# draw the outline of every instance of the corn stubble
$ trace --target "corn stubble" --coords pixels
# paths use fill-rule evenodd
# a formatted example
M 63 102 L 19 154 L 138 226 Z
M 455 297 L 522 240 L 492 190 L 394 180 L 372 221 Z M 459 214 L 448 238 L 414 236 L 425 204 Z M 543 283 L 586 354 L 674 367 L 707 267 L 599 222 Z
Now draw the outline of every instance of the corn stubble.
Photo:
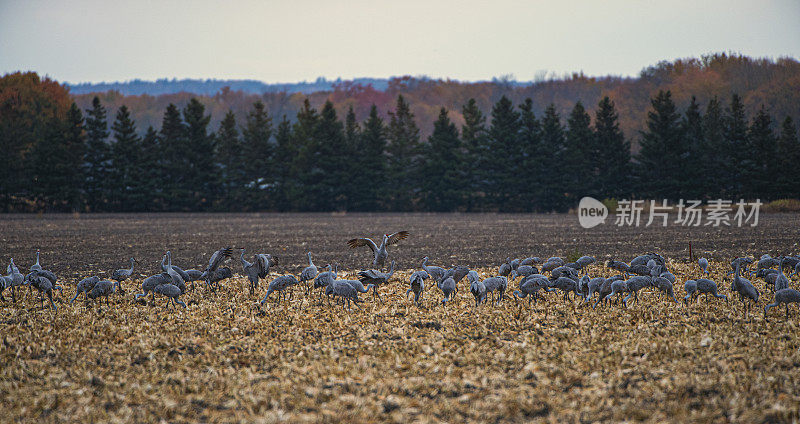
M 0 388 L 3 421 L 72 422 L 229 422 L 506 421 L 675 421 L 797 421 L 800 402 L 799 310 L 792 309 L 787 323 L 782 306 L 763 319 L 763 305 L 771 296 L 761 282 L 756 283 L 763 297 L 748 319 L 722 277 L 727 268 L 718 262 L 712 266 L 712 276 L 732 302 L 702 298 L 688 307 L 671 302 L 651 288 L 639 294 L 640 301 L 627 308 L 601 304 L 595 311 L 578 301 L 566 302 L 555 292 L 533 305 L 507 298 L 517 285 L 511 282 L 504 302 L 477 308 L 464 280 L 453 303 L 441 306 L 441 292 L 428 281 L 422 308 L 404 298 L 411 269 L 397 272 L 390 285 L 381 288 L 382 303 L 365 294 L 359 307 L 348 310 L 296 288 L 292 300 L 278 304 L 272 298 L 260 309 L 243 276 L 229 280 L 216 296 L 199 286 L 182 297 L 189 308 L 165 309 L 166 299 L 157 297 L 157 307 L 135 303 L 131 294 L 140 281 L 125 283 L 126 295 L 111 297 L 111 308 L 76 301 L 72 307 L 63 304 L 57 312 L 41 309 L 35 296 L 3 304 Z M 678 277 L 674 294 L 683 297 L 683 280 L 697 276 L 696 266 L 673 262 L 670 267 Z M 610 275 L 609 271 L 593 264 L 590 275 Z M 258 291 L 262 296 L 267 286 L 262 281 Z M 68 287 L 63 296 L 74 294 L 74 287 Z M 481 269 L 482 279 L 492 270 Z

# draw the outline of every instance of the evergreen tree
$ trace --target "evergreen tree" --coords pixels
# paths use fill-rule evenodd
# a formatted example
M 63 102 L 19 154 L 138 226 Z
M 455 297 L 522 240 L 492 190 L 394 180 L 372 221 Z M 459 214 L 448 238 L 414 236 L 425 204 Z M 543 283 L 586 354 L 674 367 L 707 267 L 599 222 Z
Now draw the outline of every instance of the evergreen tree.
M 293 183 L 297 177 L 294 170 L 293 163 L 297 153 L 297 149 L 294 143 L 295 138 L 292 133 L 292 126 L 285 114 L 277 127 L 275 137 L 276 141 L 275 162 L 275 167 L 274 171 L 276 179 L 276 186 L 274 192 L 274 208 L 279 211 L 285 211 L 292 210 L 292 203 L 289 199 L 293 189 Z
M 253 104 L 253 110 L 248 114 L 245 127 L 242 132 L 243 138 L 243 154 L 241 166 L 245 168 L 246 176 L 250 189 L 247 198 L 241 200 L 256 210 L 262 210 L 269 207 L 269 189 L 275 181 L 272 173 L 274 157 L 274 146 L 271 141 L 272 133 L 272 121 L 265 108 L 264 104 L 259 100 Z
M 725 140 L 724 129 L 724 120 L 721 103 L 716 97 L 710 100 L 703 116 L 703 146 L 701 159 L 703 163 L 705 178 L 697 183 L 701 185 L 707 198 L 722 198 L 730 195 L 729 189 L 727 188 L 729 165 L 733 160 Z
M 614 102 L 606 96 L 599 102 L 595 117 L 595 138 L 593 155 L 595 159 L 593 169 L 598 181 L 596 188 L 598 196 L 606 198 L 621 198 L 630 196 L 631 183 L 630 174 L 631 147 L 620 128 Z
M 651 101 L 652 110 L 648 112 L 647 130 L 642 132 L 641 148 L 637 157 L 639 169 L 639 191 L 640 195 L 656 200 L 663 199 L 677 199 L 683 197 L 685 166 L 683 161 L 688 155 L 680 125 L 680 116 L 676 110 L 670 91 L 661 90 Z
M 777 195 L 782 198 L 800 198 L 800 185 L 797 184 L 800 179 L 800 145 L 800 140 L 798 140 L 797 130 L 791 117 L 787 116 L 783 122 L 781 129 L 781 133 L 777 145 L 779 171 L 776 180 L 777 187 L 776 190 Z
M 386 135 L 387 131 L 383 121 L 380 117 L 376 106 L 372 105 L 369 115 L 363 126 L 359 154 L 355 159 L 358 164 L 358 171 L 353 177 L 361 188 L 359 197 L 352 202 L 355 211 L 374 211 L 379 210 L 388 188 L 386 184 L 386 171 L 387 167 L 385 154 L 387 139 Z M 414 199 L 414 193 L 409 193 L 408 199 Z M 410 205 L 405 207 L 410 210 Z M 398 182 L 392 181 L 393 185 Z
M 434 130 L 428 141 L 423 169 L 426 177 L 422 188 L 424 195 L 426 209 L 439 212 L 456 211 L 462 201 L 463 192 L 462 187 L 462 177 L 459 172 L 461 144 L 456 126 L 449 120 L 447 109 L 441 108 L 439 116 L 434 125 Z
M 217 156 L 220 172 L 220 191 L 219 206 L 225 210 L 250 210 L 252 205 L 248 202 L 246 186 L 247 176 L 244 148 L 237 127 L 236 119 L 233 111 L 229 110 L 220 124 L 217 134 Z
M 86 149 L 84 157 L 84 167 L 86 178 L 85 182 L 86 186 L 85 190 L 88 206 L 91 211 L 101 211 L 107 209 L 106 204 L 108 200 L 109 190 L 108 181 L 110 166 L 110 150 L 107 140 L 109 135 L 106 112 L 99 99 L 96 95 L 92 102 L 92 108 L 86 110 Z
M 324 176 L 321 182 L 323 193 L 320 206 L 321 210 L 345 210 L 348 204 L 348 189 L 350 174 L 348 170 L 348 162 L 350 158 L 345 138 L 343 123 L 338 120 L 336 111 L 332 102 L 326 101 L 320 113 L 320 120 L 317 133 L 320 141 L 320 166 Z
M 159 172 L 163 188 L 160 194 L 159 203 L 163 204 L 166 210 L 170 211 L 181 210 L 188 202 L 184 199 L 189 199 L 190 193 L 187 189 L 187 171 L 190 165 L 184 153 L 189 147 L 187 141 L 187 132 L 179 110 L 174 104 L 169 104 L 165 110 L 160 131 L 161 155 L 159 162 Z
M 122 105 L 119 109 L 112 127 L 114 141 L 111 147 L 112 169 L 110 180 L 112 184 L 111 203 L 115 211 L 130 211 L 134 209 L 134 204 L 132 200 L 132 195 L 141 190 L 136 186 L 137 176 L 141 171 L 137 166 L 137 162 L 140 156 L 140 141 L 136 131 L 135 122 L 131 119 L 130 112 L 126 106 Z
M 740 166 L 743 173 L 743 194 L 750 199 L 760 198 L 770 200 L 778 197 L 775 183 L 779 177 L 779 173 L 783 171 L 778 167 L 777 154 L 777 141 L 772 130 L 772 119 L 762 105 L 749 128 L 746 148 L 749 153 Z
M 559 172 L 559 165 L 564 162 L 565 136 L 563 125 L 554 105 L 550 104 L 545 110 L 541 123 L 542 129 L 542 147 L 541 154 L 538 160 L 541 176 L 541 184 L 538 197 L 541 203 L 538 209 L 546 211 L 565 211 L 568 207 L 564 195 L 565 188 L 563 183 L 564 175 Z
M 211 116 L 205 114 L 205 106 L 195 98 L 192 98 L 184 109 L 183 114 L 187 136 L 186 140 L 188 147 L 185 152 L 188 162 L 186 169 L 187 176 L 184 180 L 183 190 L 190 195 L 179 203 L 182 210 L 208 210 L 212 206 L 218 190 L 216 185 L 219 180 L 218 172 L 214 155 L 216 142 L 213 133 L 208 133 L 208 126 L 210 122 Z
M 485 117 L 479 108 L 475 99 L 471 97 L 462 108 L 462 115 L 465 122 L 462 128 L 462 137 L 464 158 L 460 167 L 464 170 L 463 185 L 466 191 L 466 211 L 472 211 L 485 209 L 485 196 L 489 189 L 486 183 L 491 175 L 488 165 L 488 142 Z
M 159 203 L 163 198 L 161 195 L 162 190 L 161 181 L 157 176 L 160 171 L 160 145 L 159 134 L 152 126 L 148 126 L 146 133 L 140 142 L 138 150 L 138 159 L 134 167 L 134 180 L 136 189 L 131 195 L 131 202 L 134 206 L 133 210 L 140 211 L 159 211 L 164 210 L 164 205 Z
M 521 154 L 520 141 L 520 114 L 514 108 L 512 102 L 504 95 L 493 107 L 491 114 L 491 123 L 488 133 L 489 156 L 490 160 L 489 167 L 492 176 L 489 182 L 491 197 L 494 203 L 501 211 L 505 211 L 517 209 L 519 205 L 517 196 L 519 188 L 516 177 L 517 173 L 522 171 L 519 161 L 515 163 L 513 159 Z
M 291 173 L 295 176 L 290 182 L 289 199 L 293 201 L 293 209 L 303 211 L 315 211 L 324 200 L 321 182 L 324 177 L 324 173 L 320 167 L 321 158 L 319 154 L 318 129 L 320 118 L 316 110 L 311 107 L 309 100 L 305 99 L 303 107 L 298 111 L 297 120 L 293 128 L 293 143 L 296 147 L 297 152 L 293 159 Z
M 735 198 L 745 195 L 744 190 L 744 177 L 741 172 L 740 166 L 746 161 L 749 154 L 747 150 L 747 135 L 748 125 L 741 97 L 733 93 L 730 105 L 727 109 L 723 120 L 724 124 L 723 128 L 728 159 L 726 162 L 726 185 L 730 197 Z
M 705 142 L 703 132 L 703 119 L 695 96 L 692 96 L 691 102 L 684 114 L 681 125 L 685 139 L 688 156 L 684 159 L 685 164 L 686 174 L 684 179 L 684 192 L 686 196 L 692 199 L 703 199 L 707 193 L 705 185 L 706 171 L 703 159 L 707 153 L 705 150 Z
M 388 155 L 388 177 L 392 184 L 388 187 L 389 207 L 391 211 L 407 211 L 412 210 L 414 203 L 414 194 L 418 190 L 419 168 L 421 162 L 420 151 L 420 140 L 419 129 L 414 120 L 414 115 L 402 95 L 398 95 L 395 112 L 389 112 L 390 118 L 388 126 L 386 151 Z
M 561 162 L 561 171 L 566 171 L 566 175 L 562 174 L 564 186 L 567 196 L 566 202 L 576 205 L 581 198 L 586 195 L 597 195 L 596 181 L 593 177 L 594 171 L 593 166 L 594 162 L 590 156 L 593 152 L 594 138 L 591 126 L 591 118 L 579 100 L 573 108 L 567 121 L 568 125 L 565 140 L 565 161 Z
M 83 115 L 77 105 L 73 102 L 67 112 L 64 135 L 64 155 L 58 162 L 63 166 L 64 178 L 64 185 L 58 190 L 66 210 L 75 211 L 82 209 L 84 205 L 82 187 L 86 180 L 85 171 L 83 166 L 86 149 L 86 134 Z
M 542 182 L 542 174 L 536 171 L 542 166 L 538 163 L 542 154 L 542 131 L 541 124 L 533 112 L 533 101 L 528 97 L 519 107 L 520 111 L 520 140 L 521 150 L 516 159 L 521 162 L 521 170 L 517 174 L 520 197 L 520 208 L 526 211 L 533 211 L 540 208 L 540 194 Z

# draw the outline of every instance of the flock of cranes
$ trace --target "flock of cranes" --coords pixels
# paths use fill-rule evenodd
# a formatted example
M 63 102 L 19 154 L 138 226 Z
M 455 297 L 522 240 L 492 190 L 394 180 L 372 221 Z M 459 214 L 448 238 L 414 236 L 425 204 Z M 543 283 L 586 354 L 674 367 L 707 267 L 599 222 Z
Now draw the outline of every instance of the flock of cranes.
M 406 298 L 413 293 L 413 303 L 421 305 L 425 291 L 425 281 L 430 280 L 442 292 L 442 305 L 453 300 L 461 283 L 466 277 L 477 307 L 489 301 L 496 304 L 504 299 L 509 283 L 519 280 L 512 294 L 514 299 L 527 299 L 529 303 L 544 298 L 543 293 L 560 291 L 564 300 L 577 299 L 595 308 L 600 304 L 620 304 L 624 307 L 638 300 L 640 291 L 650 287 L 678 304 L 673 288 L 678 280 L 670 271 L 664 258 L 654 252 L 635 257 L 629 263 L 609 259 L 604 266 L 619 273 L 611 277 L 590 277 L 588 267 L 596 262 L 595 257 L 583 256 L 570 263 L 559 257 L 508 259 L 498 267 L 497 274 L 482 280 L 477 272 L 465 266 L 457 266 L 449 269 L 429 264 L 428 256 L 422 259 L 421 268 L 410 275 Z M 359 294 L 373 291 L 374 298 L 380 302 L 379 288 L 389 283 L 395 273 L 396 261 L 391 261 L 388 272 L 384 271 L 389 255 L 386 247 L 409 237 L 408 231 L 384 234 L 380 245 L 368 238 L 355 238 L 346 243 L 352 248 L 368 246 L 373 254 L 372 268 L 358 272 L 358 280 L 338 279 L 338 266 L 328 265 L 322 273 L 313 262 L 311 251 L 307 253 L 308 265 L 297 275 L 282 275 L 270 281 L 259 306 L 265 305 L 273 293 L 277 303 L 293 295 L 293 286 L 302 286 L 308 296 L 313 290 L 333 298 L 344 307 L 360 303 Z M 752 305 L 759 300 L 760 292 L 746 276 L 761 278 L 773 295 L 773 302 L 764 307 L 765 318 L 770 308 L 785 305 L 788 320 L 788 303 L 800 303 L 800 292 L 790 287 L 790 278 L 800 273 L 800 258 L 794 256 L 772 257 L 764 254 L 757 262 L 752 258 L 742 257 L 733 260 L 728 275 L 733 275 L 729 291 L 743 303 L 746 317 Z M 207 290 L 216 292 L 221 281 L 233 277 L 233 271 L 222 263 L 233 256 L 233 248 L 227 247 L 213 252 L 204 270 L 192 269 L 185 270 L 173 264 L 171 252 L 167 250 L 160 263 L 161 272 L 141 280 L 141 292 L 134 295 L 135 300 L 151 295 L 151 304 L 155 304 L 156 293 L 168 299 L 167 305 L 187 307 L 179 298 L 186 292 L 188 283 L 204 282 Z M 53 309 L 58 310 L 53 297 L 55 289 L 64 294 L 55 274 L 40 265 L 40 253 L 37 249 L 36 260 L 27 274 L 22 274 L 12 258 L 4 276 L 0 276 L 0 300 L 6 301 L 3 292 L 10 289 L 12 301 L 16 303 L 17 291 L 26 285 L 38 291 L 42 308 L 46 297 Z M 129 267 L 115 270 L 108 281 L 93 275 L 78 282 L 71 304 L 83 293 L 85 300 L 98 299 L 110 306 L 108 297 L 118 291 L 123 292 L 122 283 L 133 277 L 136 260 L 130 257 Z M 276 258 L 269 254 L 254 254 L 252 263 L 245 258 L 246 249 L 239 249 L 242 274 L 248 278 L 250 296 L 255 295 L 262 279 L 268 278 L 271 268 L 277 264 Z M 728 300 L 716 282 L 708 278 L 685 280 L 683 302 L 687 304 L 702 295 Z M 701 275 L 708 276 L 709 261 L 701 257 L 697 263 Z M 787 276 L 785 269 L 794 271 Z

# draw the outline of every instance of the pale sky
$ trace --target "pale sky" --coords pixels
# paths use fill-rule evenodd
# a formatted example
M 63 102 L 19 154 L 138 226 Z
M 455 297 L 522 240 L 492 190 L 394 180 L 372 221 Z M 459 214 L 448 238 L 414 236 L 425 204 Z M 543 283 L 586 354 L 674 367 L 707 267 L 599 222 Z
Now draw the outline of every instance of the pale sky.
M 528 81 L 543 70 L 559 74 L 583 71 L 586 75 L 636 75 L 643 67 L 665 60 L 719 52 L 735 52 L 757 57 L 800 57 L 800 0 L 724 1 L 583 1 L 470 1 L 364 0 L 342 1 L 222 1 L 0 0 L 0 74 L 20 70 L 32 70 L 66 83 L 168 78 L 254 79 L 269 82 L 292 82 L 325 78 L 382 77 L 416 75 L 472 81 L 512 74 L 519 81 Z

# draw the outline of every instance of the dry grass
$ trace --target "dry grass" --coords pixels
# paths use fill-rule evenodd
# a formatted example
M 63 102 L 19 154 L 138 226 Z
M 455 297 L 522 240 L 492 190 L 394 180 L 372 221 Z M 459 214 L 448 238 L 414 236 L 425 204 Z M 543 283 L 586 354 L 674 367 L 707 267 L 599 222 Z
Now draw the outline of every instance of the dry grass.
M 279 305 L 272 301 L 259 311 L 240 277 L 229 281 L 219 295 L 208 298 L 202 286 L 184 296 L 188 309 L 165 309 L 163 298 L 155 308 L 133 302 L 134 284 L 128 282 L 126 295 L 112 297 L 112 306 L 61 305 L 57 313 L 41 309 L 36 298 L 2 304 L 0 395 L 4 422 L 194 422 L 198 421 L 247 422 L 338 422 L 584 421 L 763 422 L 798 420 L 800 404 L 800 339 L 797 325 L 800 314 L 795 306 L 787 323 L 782 307 L 763 317 L 766 294 L 746 321 L 741 303 L 702 299 L 688 307 L 669 302 L 656 291 L 640 293 L 640 302 L 628 308 L 598 306 L 596 311 L 550 292 L 546 301 L 531 305 L 511 300 L 477 308 L 463 282 L 455 303 L 442 308 L 438 288 L 427 286 L 422 309 L 404 299 L 409 271 L 403 271 L 383 290 L 383 304 L 364 296 L 362 306 L 348 311 L 296 293 L 293 300 Z M 697 270 L 679 262 L 671 265 L 679 280 L 675 295 L 683 296 L 682 281 Z M 728 265 L 713 263 L 713 278 L 720 283 Z M 595 265 L 590 274 L 609 274 Z M 723 293 L 730 296 L 729 283 L 721 283 Z M 67 287 L 64 296 L 74 294 L 74 286 Z
M 763 211 L 769 213 L 779 213 L 800 212 L 800 199 L 780 199 L 767 203 L 761 207 Z

